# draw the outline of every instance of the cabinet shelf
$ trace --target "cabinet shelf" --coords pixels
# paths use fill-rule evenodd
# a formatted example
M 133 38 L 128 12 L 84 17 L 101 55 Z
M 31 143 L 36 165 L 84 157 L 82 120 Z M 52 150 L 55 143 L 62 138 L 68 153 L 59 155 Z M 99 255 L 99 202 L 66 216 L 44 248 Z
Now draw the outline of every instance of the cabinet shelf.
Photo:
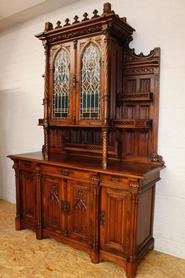
M 116 120 L 112 122 L 112 126 L 111 127 L 127 129 L 150 129 L 152 126 L 152 120 L 140 120 L 130 119 L 132 120 L 128 119 L 124 119 L 122 120 Z
M 102 121 L 101 123 L 98 119 L 97 123 L 94 119 L 94 122 L 91 121 L 87 122 L 89 121 L 84 121 L 84 123 L 80 122 L 81 123 L 72 124 L 74 123 L 67 123 L 60 121 L 55 121 L 51 120 L 50 122 L 49 120 L 48 126 L 53 127 L 66 127 L 87 128 L 92 128 L 90 127 L 97 128 L 102 128 Z M 39 119 L 38 121 L 38 125 L 40 126 L 44 126 L 44 119 Z
M 113 128 L 132 129 L 150 129 L 152 126 L 152 120 L 143 120 L 127 119 L 124 119 L 120 120 L 113 120 L 108 127 Z M 49 124 L 50 127 L 58 127 L 62 126 L 64 127 L 83 128 L 101 128 L 104 127 L 100 124 L 88 125 L 88 124 L 81 125 L 75 124 L 69 124 L 57 123 L 59 124 L 54 123 L 53 124 Z M 44 126 L 44 119 L 39 119 L 38 125 L 40 126 Z
M 120 102 L 125 101 L 152 101 L 153 99 L 153 93 L 149 92 L 144 92 L 142 93 L 128 93 L 123 95 L 118 98 L 119 103 Z

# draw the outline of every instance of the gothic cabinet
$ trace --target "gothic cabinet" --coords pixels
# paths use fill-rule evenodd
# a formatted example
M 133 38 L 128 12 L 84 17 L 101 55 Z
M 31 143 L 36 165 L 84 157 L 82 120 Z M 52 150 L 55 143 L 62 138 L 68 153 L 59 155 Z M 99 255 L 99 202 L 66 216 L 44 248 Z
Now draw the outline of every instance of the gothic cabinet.
M 36 234 L 37 239 L 51 237 L 88 253 L 93 263 L 97 263 L 104 260 L 115 262 L 124 268 L 129 278 L 135 277 L 137 265 L 143 257 L 155 245 L 152 233 L 154 209 L 155 183 L 160 179 L 160 170 L 165 166 L 162 157 L 157 154 L 160 48 L 155 48 L 146 56 L 142 54 L 137 55 L 129 46 L 134 30 L 127 22 L 126 18 L 119 17 L 111 8 L 110 4 L 106 3 L 103 8 L 103 12 L 101 16 L 95 9 L 91 19 L 85 12 L 82 21 L 76 15 L 72 24 L 67 17 L 64 26 L 59 20 L 55 28 L 47 21 L 44 32 L 35 36 L 42 41 L 45 51 L 45 74 L 43 75 L 45 83 L 43 104 L 44 108 L 44 118 L 39 120 L 39 125 L 43 126 L 44 132 L 44 141 L 42 152 L 14 155 L 8 156 L 13 160 L 16 177 L 16 230 L 31 228 Z

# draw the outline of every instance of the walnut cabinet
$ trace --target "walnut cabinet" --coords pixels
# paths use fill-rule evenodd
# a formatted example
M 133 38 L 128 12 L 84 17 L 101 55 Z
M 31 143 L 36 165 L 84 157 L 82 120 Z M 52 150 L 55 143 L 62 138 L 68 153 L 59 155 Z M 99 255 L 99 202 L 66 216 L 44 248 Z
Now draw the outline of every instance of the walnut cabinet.
M 36 36 L 43 44 L 45 51 L 44 96 L 43 102 L 44 112 L 43 118 L 39 120 L 39 125 L 43 127 L 44 133 L 44 143 L 41 152 L 13 155 L 9 156 L 14 162 L 16 185 L 16 230 L 31 229 L 36 233 L 37 240 L 50 237 L 88 253 L 93 263 L 108 260 L 116 263 L 123 267 L 126 271 L 128 278 L 135 278 L 138 264 L 146 253 L 154 247 L 153 231 L 153 224 L 155 189 L 155 184 L 160 178 L 160 170 L 165 166 L 162 157 L 157 154 L 159 95 L 160 49 L 155 47 L 148 55 L 137 54 L 129 46 L 134 30 L 127 22 L 127 18 L 118 16 L 112 9 L 110 3 L 105 3 L 101 15 L 94 9 L 92 18 L 85 12 L 81 21 L 76 15 L 72 24 L 67 17 L 63 26 L 59 20 L 54 28 L 52 23 L 46 22 L 44 31 Z

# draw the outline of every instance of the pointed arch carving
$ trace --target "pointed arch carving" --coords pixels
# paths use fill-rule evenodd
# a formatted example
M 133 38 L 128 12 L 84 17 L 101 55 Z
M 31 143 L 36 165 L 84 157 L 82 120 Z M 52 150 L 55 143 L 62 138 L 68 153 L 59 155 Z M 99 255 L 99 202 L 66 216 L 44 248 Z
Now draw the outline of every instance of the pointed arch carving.
M 85 45 L 81 54 L 81 83 L 80 106 L 80 118 L 83 119 L 99 119 L 100 117 L 100 96 L 101 64 L 101 52 L 97 44 L 92 41 Z
M 53 68 L 54 66 L 53 75 L 53 118 L 56 119 L 66 119 L 68 118 L 69 110 L 69 101 L 70 81 L 70 56 L 68 52 L 65 48 L 60 48 L 56 53 L 54 57 Z

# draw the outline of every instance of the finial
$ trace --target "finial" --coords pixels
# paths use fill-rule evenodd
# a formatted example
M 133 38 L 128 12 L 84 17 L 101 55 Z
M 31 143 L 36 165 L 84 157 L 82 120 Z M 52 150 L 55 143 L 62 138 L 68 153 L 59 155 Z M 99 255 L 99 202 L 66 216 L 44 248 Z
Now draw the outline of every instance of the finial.
M 84 21 L 89 20 L 88 15 L 88 13 L 86 11 L 83 15 L 83 17 L 84 17 L 82 21 Z
M 78 18 L 80 18 L 76 15 L 75 15 L 73 24 L 79 23 L 79 22 Z
M 57 21 L 56 23 L 57 27 L 56 25 L 55 29 L 62 27 L 61 25 L 61 21 Z
M 67 26 L 71 24 L 68 22 L 70 22 L 69 18 L 66 18 L 65 21 L 66 24 L 63 26 Z
M 126 23 L 127 22 L 127 18 L 126 17 L 122 17 L 121 20 Z
M 103 14 L 105 15 L 111 13 L 111 4 L 108 2 L 104 4 L 103 9 Z
M 98 12 L 98 10 L 96 8 L 93 12 L 94 16 L 91 18 L 95 18 L 99 17 Z
M 49 22 L 46 22 L 45 25 L 45 30 L 44 31 L 46 32 L 53 29 L 53 24 Z

